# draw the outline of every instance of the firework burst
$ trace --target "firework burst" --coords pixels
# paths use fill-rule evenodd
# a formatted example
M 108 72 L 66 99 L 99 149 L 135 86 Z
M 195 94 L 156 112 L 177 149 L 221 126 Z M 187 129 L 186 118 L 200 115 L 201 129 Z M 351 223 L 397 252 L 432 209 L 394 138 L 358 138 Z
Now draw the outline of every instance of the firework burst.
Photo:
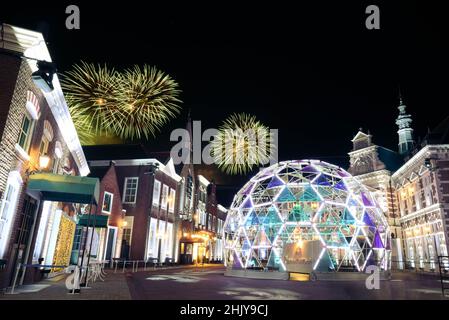
M 104 66 L 81 62 L 81 65 L 74 65 L 73 69 L 63 75 L 61 82 L 61 86 L 66 95 L 66 99 L 72 115 L 73 113 L 78 119 L 82 119 L 80 123 L 84 125 L 88 124 L 88 128 L 95 134 L 112 133 L 114 128 L 105 127 L 104 124 L 111 122 L 116 117 L 119 103 L 116 97 L 117 88 L 120 82 L 120 75 L 115 71 Z M 85 127 L 76 127 L 82 131 Z
M 81 62 L 81 65 L 75 65 L 72 70 L 63 75 L 61 85 L 66 94 L 66 98 L 70 111 L 76 122 L 76 127 L 81 136 L 85 130 L 89 130 L 86 135 L 116 136 L 122 139 L 148 138 L 155 135 L 161 128 L 165 124 L 179 113 L 181 102 L 178 98 L 180 91 L 176 82 L 168 75 L 150 66 L 136 67 L 120 72 L 102 66 Z
M 176 82 L 168 75 L 152 66 L 146 65 L 142 67 L 136 66 L 135 67 L 124 71 L 119 92 L 120 108 L 120 115 L 119 119 L 110 119 L 116 122 L 110 125 L 115 125 L 115 132 L 122 138 L 126 139 L 143 138 L 148 138 L 155 135 L 169 120 L 179 114 L 181 101 L 178 98 L 180 91 Z
M 212 154 L 215 162 L 221 170 L 229 174 L 244 174 L 251 170 L 256 166 L 267 164 L 270 159 L 270 152 L 273 151 L 275 146 L 269 128 L 257 120 L 255 116 L 243 113 L 233 114 L 224 121 L 218 132 L 214 137 L 212 144 Z
M 82 145 L 89 145 L 94 144 L 95 138 L 96 136 L 94 128 L 92 126 L 92 118 L 83 113 L 81 108 L 77 108 L 69 107 L 69 111 L 74 125 L 77 131 L 78 136 L 80 141 Z M 66 98 L 68 106 L 73 104 Z

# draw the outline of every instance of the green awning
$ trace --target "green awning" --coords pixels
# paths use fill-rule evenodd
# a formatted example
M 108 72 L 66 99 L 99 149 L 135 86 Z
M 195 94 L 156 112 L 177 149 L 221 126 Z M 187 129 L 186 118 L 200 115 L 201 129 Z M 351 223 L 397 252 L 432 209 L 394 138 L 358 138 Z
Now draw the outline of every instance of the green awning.
M 84 214 L 80 216 L 78 221 L 78 225 L 83 226 L 93 227 L 95 225 L 96 228 L 107 228 L 108 224 L 108 220 L 109 216 L 107 215 L 96 215 L 92 214 L 90 217 L 90 220 L 88 224 L 89 216 L 88 214 Z M 95 222 L 94 224 L 94 220 L 95 218 Z
M 68 175 L 60 175 L 49 173 L 38 173 L 30 175 L 27 190 L 30 194 L 35 194 L 40 200 L 79 203 L 88 204 L 92 202 L 96 205 L 98 203 L 100 187 L 100 183 L 98 178 L 94 178 Z

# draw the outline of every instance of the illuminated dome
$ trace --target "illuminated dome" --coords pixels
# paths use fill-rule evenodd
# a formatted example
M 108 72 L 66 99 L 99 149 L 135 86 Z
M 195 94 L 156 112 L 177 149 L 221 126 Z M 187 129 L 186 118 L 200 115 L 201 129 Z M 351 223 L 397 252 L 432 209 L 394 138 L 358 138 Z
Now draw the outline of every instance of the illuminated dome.
M 235 196 L 224 226 L 225 240 L 225 262 L 228 268 L 237 269 L 272 270 L 298 272 L 364 271 L 368 265 L 376 265 L 387 271 L 390 266 L 390 234 L 387 222 L 379 206 L 370 191 L 346 171 L 332 164 L 315 160 L 281 162 L 262 170 L 249 181 Z

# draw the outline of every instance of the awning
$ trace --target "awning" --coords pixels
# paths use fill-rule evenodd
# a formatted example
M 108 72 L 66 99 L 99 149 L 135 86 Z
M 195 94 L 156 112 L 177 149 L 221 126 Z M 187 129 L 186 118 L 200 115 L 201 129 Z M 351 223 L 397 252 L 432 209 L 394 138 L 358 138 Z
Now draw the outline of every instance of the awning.
M 30 175 L 27 190 L 30 194 L 35 194 L 38 199 L 49 201 L 53 201 L 91 204 L 89 203 L 98 204 L 100 187 L 99 186 L 99 178 L 95 178 L 66 175 L 60 175 L 48 173 L 38 173 Z
M 96 215 L 92 214 L 90 217 L 90 220 L 88 224 L 89 216 L 89 214 L 84 214 L 80 216 L 78 223 L 78 225 L 83 226 L 93 227 L 94 225 L 94 218 L 95 220 L 95 227 L 98 228 L 107 228 L 108 224 L 108 220 L 109 216 L 107 215 Z

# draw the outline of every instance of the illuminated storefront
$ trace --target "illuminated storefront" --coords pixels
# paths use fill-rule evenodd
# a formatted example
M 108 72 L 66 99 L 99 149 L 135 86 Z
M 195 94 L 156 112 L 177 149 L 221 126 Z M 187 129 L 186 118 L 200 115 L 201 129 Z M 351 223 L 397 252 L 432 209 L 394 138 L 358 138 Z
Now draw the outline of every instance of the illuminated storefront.
M 42 213 L 33 254 L 33 263 L 38 263 L 39 259 L 43 259 L 42 263 L 45 265 L 68 265 L 70 262 L 70 258 L 73 242 L 76 226 L 76 216 L 74 207 L 70 205 L 66 205 L 62 209 L 63 203 L 56 202 L 44 201 Z M 58 269 L 52 269 L 52 271 L 61 271 Z
M 157 258 L 160 262 L 164 262 L 167 259 L 173 259 L 174 242 L 173 223 L 162 220 L 151 218 L 150 221 L 148 241 L 147 248 L 147 258 Z

